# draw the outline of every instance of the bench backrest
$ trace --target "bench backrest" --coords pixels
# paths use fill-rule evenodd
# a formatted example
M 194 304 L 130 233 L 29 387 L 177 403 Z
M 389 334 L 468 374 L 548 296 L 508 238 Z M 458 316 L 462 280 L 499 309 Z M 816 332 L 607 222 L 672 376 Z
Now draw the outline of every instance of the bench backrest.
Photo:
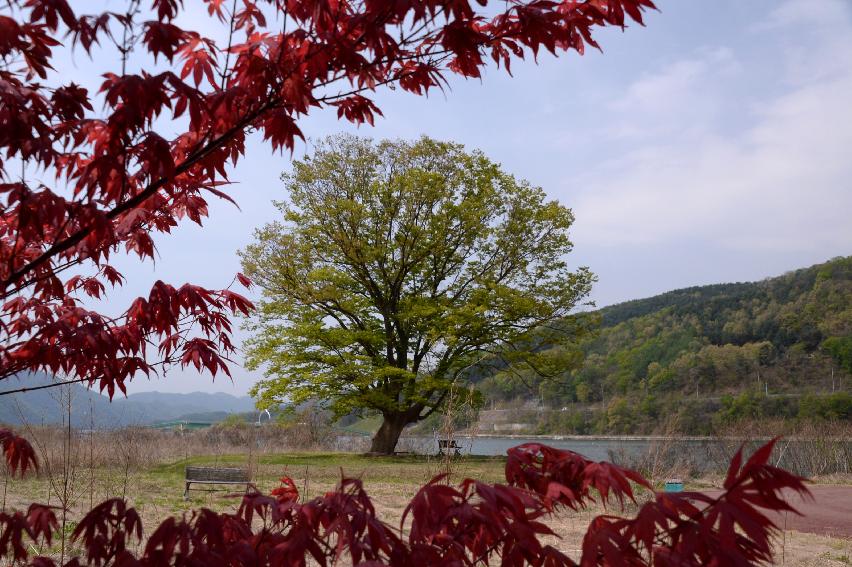
M 249 482 L 249 476 L 247 470 L 240 468 L 228 468 L 206 467 L 187 466 L 185 470 L 185 480 L 192 481 L 223 482 L 234 482 L 236 483 Z
M 460 447 L 455 440 L 443 439 L 438 439 L 439 447 L 444 448 L 453 448 Z

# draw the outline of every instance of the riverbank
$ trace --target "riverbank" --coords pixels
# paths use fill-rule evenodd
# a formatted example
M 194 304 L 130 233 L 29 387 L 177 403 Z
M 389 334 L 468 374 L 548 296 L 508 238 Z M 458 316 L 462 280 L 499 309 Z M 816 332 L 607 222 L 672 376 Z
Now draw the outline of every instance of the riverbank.
M 653 478 L 667 477 L 692 477 L 724 474 L 732 457 L 742 447 L 747 454 L 768 441 L 770 437 L 745 435 L 716 437 L 672 436 L 632 436 L 494 435 L 487 434 L 471 435 L 458 434 L 453 436 L 462 454 L 489 456 L 505 455 L 510 448 L 524 443 L 539 443 L 578 453 L 593 461 L 609 461 L 638 470 Z M 852 476 L 852 437 L 816 437 L 792 436 L 779 439 L 772 456 L 773 463 L 794 473 L 807 477 L 833 475 Z M 437 437 L 407 437 L 400 440 L 399 450 L 424 454 L 437 452 Z
M 628 435 L 572 435 L 550 434 L 537 435 L 515 434 L 503 434 L 475 433 L 469 434 L 462 432 L 454 435 L 455 438 L 514 439 L 531 439 L 544 441 L 551 440 L 575 440 L 582 441 L 586 440 L 593 441 L 597 440 L 606 441 L 669 441 L 673 440 L 688 441 L 710 441 L 719 439 L 718 437 L 708 436 L 682 436 Z

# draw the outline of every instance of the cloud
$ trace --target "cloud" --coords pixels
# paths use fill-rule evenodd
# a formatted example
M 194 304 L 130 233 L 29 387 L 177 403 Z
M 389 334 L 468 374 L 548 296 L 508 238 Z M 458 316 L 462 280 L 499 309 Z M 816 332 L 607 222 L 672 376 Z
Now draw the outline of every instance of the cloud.
M 610 109 L 628 119 L 618 121 L 612 132 L 613 136 L 636 142 L 652 137 L 666 136 L 676 131 L 683 135 L 712 127 L 723 110 L 725 98 L 716 86 L 734 79 L 742 71 L 731 50 L 727 48 L 717 48 L 703 51 L 695 57 L 678 60 L 664 67 L 655 73 L 647 74 L 630 84 L 624 93 L 609 105 Z
M 777 51 L 781 69 L 799 68 L 801 52 L 808 52 L 808 82 L 778 75 L 773 85 L 755 96 L 741 84 L 756 77 L 772 80 L 765 68 L 765 58 L 749 57 L 722 46 L 705 50 L 664 66 L 632 83 L 610 106 L 620 112 L 618 129 L 607 134 L 612 137 L 627 136 L 640 146 L 600 166 L 571 183 L 585 187 L 574 208 L 578 216 L 577 239 L 605 245 L 670 242 L 685 238 L 704 239 L 732 249 L 767 250 L 828 250 L 841 244 L 852 248 L 852 160 L 849 156 L 852 138 L 852 66 L 839 66 L 836 61 L 852 61 L 852 26 L 849 17 L 802 21 L 795 16 L 801 13 L 802 2 L 788 2 L 771 14 L 763 25 L 753 27 L 758 40 L 788 46 L 802 25 L 811 26 L 808 42 Z M 837 2 L 824 2 L 826 15 L 835 12 Z M 808 2 L 811 11 L 822 11 L 816 3 Z
M 849 48 L 849 36 L 852 29 L 852 13 L 849 2 L 845 0 L 789 0 L 780 4 L 763 20 L 750 27 L 758 42 L 769 33 L 776 32 L 781 36 L 778 47 L 783 53 L 785 61 L 785 79 L 793 84 L 803 84 L 828 78 L 838 73 L 845 73 L 852 65 L 852 52 Z
M 750 28 L 755 31 L 763 31 L 781 28 L 793 28 L 806 29 L 814 26 L 822 30 L 830 26 L 836 25 L 841 26 L 848 25 L 850 15 L 848 8 L 848 3 L 844 0 L 789 0 L 780 4 L 763 20 L 756 23 Z

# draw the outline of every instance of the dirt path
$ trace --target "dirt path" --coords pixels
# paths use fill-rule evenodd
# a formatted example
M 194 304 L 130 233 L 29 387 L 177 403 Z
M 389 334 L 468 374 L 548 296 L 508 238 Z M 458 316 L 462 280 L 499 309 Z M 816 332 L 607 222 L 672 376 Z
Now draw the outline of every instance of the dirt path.
M 852 486 L 815 485 L 809 487 L 814 499 L 802 499 L 796 494 L 791 495 L 790 503 L 803 515 L 771 513 L 770 517 L 778 527 L 787 531 L 795 531 L 844 538 L 852 538 Z M 719 491 L 705 491 L 709 496 L 719 495 Z

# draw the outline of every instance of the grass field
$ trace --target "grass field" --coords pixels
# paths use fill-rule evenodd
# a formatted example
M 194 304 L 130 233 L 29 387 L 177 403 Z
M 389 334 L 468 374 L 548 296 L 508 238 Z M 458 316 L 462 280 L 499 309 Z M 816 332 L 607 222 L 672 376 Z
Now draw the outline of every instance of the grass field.
M 437 458 L 417 456 L 375 457 L 336 453 L 288 453 L 257 455 L 251 464 L 245 455 L 199 456 L 135 470 L 103 469 L 76 469 L 69 474 L 71 489 L 68 501 L 69 514 L 65 532 L 70 534 L 84 510 L 108 497 L 125 496 L 139 512 L 149 533 L 155 525 L 169 516 L 184 514 L 195 508 L 206 507 L 221 511 L 234 511 L 239 504 L 238 489 L 212 492 L 192 491 L 188 500 L 183 499 L 184 468 L 187 464 L 218 466 L 252 466 L 257 487 L 264 492 L 273 489 L 282 475 L 293 478 L 304 498 L 313 498 L 333 488 L 344 473 L 362 479 L 376 506 L 379 516 L 392 525 L 398 525 L 406 505 L 421 484 L 446 470 L 446 463 Z M 852 565 L 852 541 L 788 531 L 779 543 L 779 564 L 798 566 Z M 6 479 L 4 506 L 21 508 L 33 500 L 57 504 L 61 483 L 44 474 L 23 479 Z M 585 526 L 603 509 L 594 508 L 574 513 L 560 513 L 549 522 L 561 538 L 550 542 L 574 557 L 578 557 Z M 468 477 L 495 482 L 503 480 L 504 458 L 466 457 L 455 459 L 450 463 L 451 479 L 455 481 Z M 694 484 L 687 488 L 706 488 L 713 482 Z M 635 510 L 628 508 L 625 513 L 630 514 Z

